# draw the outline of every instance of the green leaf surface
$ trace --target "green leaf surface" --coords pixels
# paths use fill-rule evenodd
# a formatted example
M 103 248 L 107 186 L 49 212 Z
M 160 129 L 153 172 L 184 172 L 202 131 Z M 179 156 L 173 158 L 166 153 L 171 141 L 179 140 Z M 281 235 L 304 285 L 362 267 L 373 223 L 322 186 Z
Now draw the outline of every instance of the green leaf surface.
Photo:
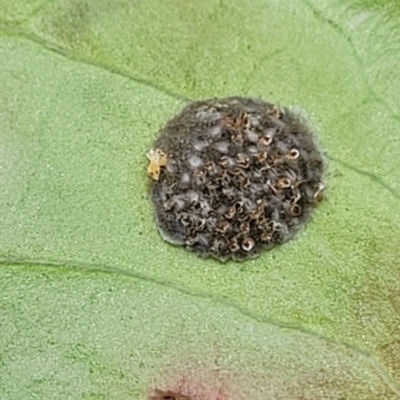
M 400 399 L 400 107 L 400 10 L 396 1 L 270 1 L 252 0 L 160 1 L 97 0 L 11 1 L 0 0 L 0 399 L 145 399 L 149 389 L 181 386 L 197 400 L 276 399 Z M 145 155 L 165 122 L 191 100 L 232 95 L 252 96 L 286 105 L 299 105 L 307 111 L 315 124 L 329 163 L 326 198 L 310 223 L 296 239 L 253 260 L 241 263 L 206 260 L 161 240 L 154 223 Z

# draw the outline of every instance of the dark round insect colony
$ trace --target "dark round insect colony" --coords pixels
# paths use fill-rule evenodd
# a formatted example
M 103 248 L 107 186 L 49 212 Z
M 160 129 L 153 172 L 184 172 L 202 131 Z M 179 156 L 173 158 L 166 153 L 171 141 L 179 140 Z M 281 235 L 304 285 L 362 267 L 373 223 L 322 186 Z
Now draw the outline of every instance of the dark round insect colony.
M 269 249 L 292 238 L 310 217 L 315 206 L 322 198 L 324 165 L 323 158 L 315 142 L 310 124 L 301 113 L 262 101 L 249 98 L 231 97 L 233 98 L 200 101 L 192 103 L 168 123 L 155 143 L 153 154 L 163 161 L 158 168 L 156 176 L 151 172 L 153 178 L 152 195 L 158 227 L 164 239 L 175 244 L 183 245 L 203 256 L 212 256 L 222 261 L 229 259 L 239 260 L 257 256 L 262 249 Z

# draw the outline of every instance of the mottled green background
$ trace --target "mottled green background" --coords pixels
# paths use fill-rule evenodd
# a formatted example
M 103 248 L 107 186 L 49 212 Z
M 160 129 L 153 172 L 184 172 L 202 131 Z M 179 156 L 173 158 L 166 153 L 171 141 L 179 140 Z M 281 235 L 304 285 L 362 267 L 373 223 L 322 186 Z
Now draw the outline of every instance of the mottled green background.
M 400 8 L 397 1 L 159 0 L 0 0 L 0 399 L 143 399 L 149 387 L 168 385 L 184 373 L 189 374 L 189 385 L 205 381 L 211 391 L 217 386 L 228 395 L 217 400 L 256 399 L 356 399 L 400 399 Z M 207 261 L 162 241 L 153 223 L 145 155 L 164 123 L 190 100 L 229 95 L 255 96 L 285 105 L 299 105 L 306 109 L 316 126 L 329 162 L 327 197 L 306 229 L 294 240 L 247 263 Z

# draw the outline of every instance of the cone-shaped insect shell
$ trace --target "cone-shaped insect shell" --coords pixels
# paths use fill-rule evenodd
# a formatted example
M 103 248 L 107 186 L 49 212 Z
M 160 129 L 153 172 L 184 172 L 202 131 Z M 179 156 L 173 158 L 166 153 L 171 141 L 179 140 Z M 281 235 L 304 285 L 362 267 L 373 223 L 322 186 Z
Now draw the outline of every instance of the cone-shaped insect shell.
M 161 234 L 166 241 L 185 246 L 203 256 L 212 256 L 223 261 L 229 259 L 240 260 L 257 256 L 262 249 L 268 249 L 293 237 L 310 218 L 314 208 L 323 196 L 324 161 L 314 137 L 311 125 L 302 112 L 280 107 L 263 101 L 247 98 L 234 97 L 193 102 L 167 124 L 148 155 L 150 161 L 149 172 L 152 178 L 152 200 L 154 204 L 156 220 Z

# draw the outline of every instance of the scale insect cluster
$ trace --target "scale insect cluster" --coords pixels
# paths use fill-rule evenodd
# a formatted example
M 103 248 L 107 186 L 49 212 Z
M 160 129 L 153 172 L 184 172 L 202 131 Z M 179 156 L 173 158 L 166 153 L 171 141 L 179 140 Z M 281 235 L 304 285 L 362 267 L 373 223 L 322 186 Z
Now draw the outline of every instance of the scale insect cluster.
M 269 249 L 292 238 L 310 218 L 315 207 L 323 198 L 325 164 L 310 123 L 303 113 L 251 98 L 230 97 L 232 98 L 198 101 L 190 104 L 180 113 L 168 122 L 148 154 L 149 162 L 148 172 L 152 180 L 152 196 L 157 224 L 162 237 L 169 242 L 184 246 L 204 257 L 211 256 L 223 261 L 228 259 L 241 260 L 255 257 L 264 249 Z

